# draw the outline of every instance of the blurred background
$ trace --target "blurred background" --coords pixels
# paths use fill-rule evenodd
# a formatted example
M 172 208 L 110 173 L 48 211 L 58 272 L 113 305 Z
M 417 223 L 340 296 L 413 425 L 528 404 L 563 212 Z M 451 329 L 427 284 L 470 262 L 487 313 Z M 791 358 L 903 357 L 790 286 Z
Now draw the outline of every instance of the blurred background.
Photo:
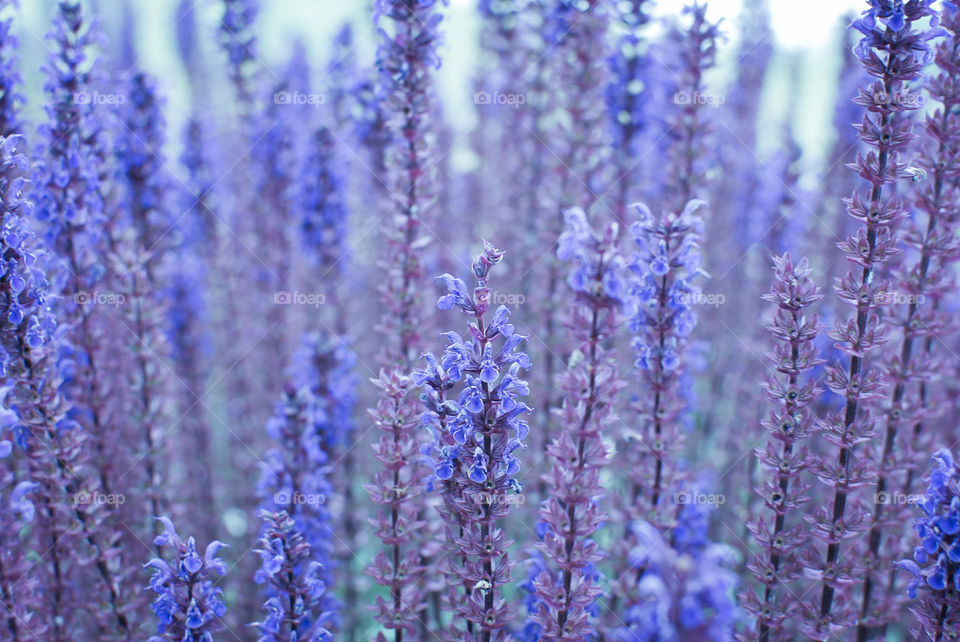
M 771 1 L 769 9 L 775 43 L 758 123 L 760 130 L 777 128 L 792 108 L 793 134 L 804 153 L 803 165 L 811 169 L 822 163 L 831 139 L 830 129 L 840 62 L 839 28 L 863 8 L 859 0 L 810 0 L 805 2 Z M 353 28 L 356 54 L 361 65 L 374 63 L 376 45 L 370 0 L 262 0 L 257 21 L 258 54 L 267 72 L 273 67 L 278 77 L 298 42 L 307 49 L 319 90 L 323 87 L 322 71 L 331 58 L 331 44 L 338 31 L 348 22 Z M 111 44 L 105 45 L 104 56 L 120 59 L 119 37 L 124 20 L 132 20 L 135 39 L 132 46 L 135 57 L 125 68 L 135 64 L 157 77 L 168 102 L 167 118 L 173 133 L 181 131 L 190 103 L 190 80 L 176 53 L 176 36 L 181 0 L 98 0 L 91 3 Z M 442 26 L 445 40 L 440 50 L 443 65 L 436 76 L 445 112 L 455 139 L 478 123 L 472 97 L 476 80 L 475 71 L 482 48 L 475 0 L 450 0 Z M 43 60 L 47 55 L 45 39 L 56 0 L 31 0 L 21 3 L 22 20 L 17 21 L 24 60 Z M 738 19 L 742 11 L 742 0 L 712 0 L 708 3 L 710 19 L 722 19 L 721 28 L 727 39 L 719 54 L 719 63 L 709 82 L 724 86 L 730 81 L 738 43 Z M 224 73 L 224 60 L 215 37 L 200 38 L 215 96 L 231 96 Z M 223 7 L 217 0 L 197 0 L 193 3 L 199 29 L 215 35 Z M 25 80 L 30 99 L 25 115 L 35 123 L 42 110 L 40 75 L 28 74 Z M 478 160 L 465 149 L 455 149 L 450 157 L 453 170 L 471 171 Z M 662 0 L 656 4 L 652 16 L 678 15 L 684 0 Z M 777 137 L 760 137 L 759 143 L 776 144 Z M 171 135 L 172 150 L 177 151 L 178 136 Z

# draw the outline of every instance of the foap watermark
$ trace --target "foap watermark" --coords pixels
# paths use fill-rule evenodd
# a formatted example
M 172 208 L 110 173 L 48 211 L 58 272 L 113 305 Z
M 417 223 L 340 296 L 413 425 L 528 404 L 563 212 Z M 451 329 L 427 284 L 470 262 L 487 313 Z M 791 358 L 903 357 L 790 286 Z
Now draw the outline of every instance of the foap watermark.
M 125 504 L 125 495 L 117 493 L 107 493 L 95 492 L 91 493 L 83 491 L 79 491 L 73 495 L 73 505 L 97 505 L 118 506 Z
M 310 106 L 317 109 L 326 102 L 326 98 L 324 94 L 311 93 L 307 93 L 296 91 L 291 92 L 287 91 L 279 91 L 274 94 L 273 101 L 275 105 L 285 105 Z
M 725 103 L 725 95 L 721 94 L 705 94 L 698 92 L 680 91 L 674 94 L 673 101 L 675 105 L 705 105 L 717 108 L 721 105 Z
M 324 294 L 320 293 L 305 293 L 297 291 L 279 291 L 274 293 L 273 298 L 274 305 L 302 305 L 311 306 L 318 308 L 326 302 L 326 298 Z
M 907 494 L 900 492 L 879 492 L 874 494 L 874 500 L 875 504 L 892 506 L 897 505 L 919 505 L 924 501 L 926 496 L 923 494 Z
M 282 491 L 274 494 L 274 501 L 276 505 L 281 506 L 301 505 L 314 506 L 319 506 L 326 503 L 325 495 L 316 493 L 305 493 L 298 491 L 291 492 Z
M 118 307 L 126 302 L 126 295 L 116 292 L 107 292 L 95 291 L 91 292 L 85 291 L 79 291 L 74 294 L 74 303 L 81 305 L 110 305 Z
M 910 109 L 915 109 L 921 107 L 925 101 L 923 95 L 919 92 L 906 89 L 902 89 L 894 92 L 887 92 L 881 91 L 873 93 L 873 104 L 879 106 L 898 106 Z
M 481 303 L 498 306 L 503 305 L 511 307 L 522 305 L 526 302 L 526 296 L 520 293 L 514 293 L 491 291 L 486 291 L 477 296 Z
M 526 103 L 526 99 L 525 95 L 521 93 L 493 92 L 481 91 L 474 93 L 474 105 L 501 105 L 510 106 L 517 109 Z
M 488 505 L 492 506 L 503 505 L 509 506 L 514 505 L 523 505 L 525 502 L 525 495 L 521 493 L 493 492 L 480 492 L 472 495 L 473 501 L 479 505 Z
M 679 491 L 673 495 L 673 503 L 679 505 L 702 505 L 719 506 L 725 504 L 725 494 L 717 494 L 705 493 L 697 491 L 692 492 L 684 491 Z
M 124 94 L 118 93 L 106 93 L 83 91 L 79 91 L 72 94 L 73 102 L 78 105 L 86 105 L 101 106 L 118 107 L 126 103 L 127 98 Z
M 874 304 L 881 305 L 919 305 L 924 303 L 926 299 L 924 295 L 890 290 L 882 290 L 877 293 L 873 299 Z
M 688 306 L 699 305 L 718 307 L 726 303 L 726 299 L 725 295 L 718 293 L 710 293 L 694 292 L 692 293 L 683 293 L 677 294 L 675 298 L 677 304 Z

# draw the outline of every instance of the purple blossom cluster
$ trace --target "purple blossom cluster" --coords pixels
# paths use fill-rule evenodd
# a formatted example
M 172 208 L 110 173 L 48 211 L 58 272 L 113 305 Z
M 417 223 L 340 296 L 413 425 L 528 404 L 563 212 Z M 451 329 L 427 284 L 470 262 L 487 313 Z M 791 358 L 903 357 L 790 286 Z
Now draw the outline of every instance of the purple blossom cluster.
M 619 642 L 948 640 L 960 635 L 960 472 L 954 448 L 960 393 L 958 190 L 960 183 L 960 6 L 959 0 L 866 0 L 822 52 L 814 42 L 787 49 L 781 3 L 743 0 L 740 14 L 721 15 L 716 2 L 481 0 L 473 7 L 441 0 L 377 0 L 335 25 L 328 7 L 241 0 L 178 4 L 168 34 L 143 21 L 137 0 L 116 20 L 91 0 L 59 0 L 44 7 L 0 0 L 0 640 L 300 641 Z M 161 66 L 149 48 L 165 37 L 177 52 Z M 834 103 L 797 87 L 831 87 Z

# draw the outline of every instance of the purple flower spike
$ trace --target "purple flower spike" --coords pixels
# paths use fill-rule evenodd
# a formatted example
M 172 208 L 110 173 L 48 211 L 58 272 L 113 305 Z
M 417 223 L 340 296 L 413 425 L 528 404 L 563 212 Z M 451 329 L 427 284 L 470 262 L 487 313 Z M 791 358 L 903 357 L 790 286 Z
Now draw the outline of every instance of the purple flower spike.
M 572 260 L 570 286 L 577 296 L 568 323 L 576 349 L 584 358 L 569 369 L 564 380 L 564 401 L 557 413 L 561 431 L 546 450 L 550 461 L 547 498 L 540 506 L 540 523 L 544 525 L 540 550 L 544 564 L 539 576 L 532 578 L 537 608 L 530 612 L 530 623 L 544 639 L 585 640 L 597 635 L 591 617 L 596 613 L 596 600 L 602 592 L 595 566 L 603 557 L 593 537 L 607 517 L 599 503 L 604 491 L 600 484 L 600 473 L 609 461 L 610 453 L 604 441 L 605 431 L 615 420 L 613 412 L 623 382 L 619 379 L 613 352 L 605 348 L 618 328 L 626 287 L 612 284 L 625 282 L 625 263 L 616 246 L 618 234 L 616 223 L 599 233 L 586 226 L 580 210 L 567 214 L 567 225 L 561 239 L 562 252 Z
M 152 604 L 153 610 L 158 620 L 156 636 L 150 637 L 151 641 L 175 641 L 190 640 L 213 642 L 212 634 L 222 629 L 220 621 L 227 611 L 222 591 L 214 582 L 216 577 L 225 575 L 226 565 L 216 554 L 223 545 L 219 542 L 211 542 L 204 557 L 198 554 L 194 537 L 189 537 L 185 543 L 177 534 L 171 521 L 165 517 L 159 519 L 165 530 L 157 537 L 155 543 L 164 552 L 169 551 L 170 557 L 157 556 L 143 565 L 151 571 L 150 587 L 157 595 Z
M 413 374 L 424 393 L 420 397 L 425 407 L 420 423 L 431 439 L 421 450 L 425 460 L 431 465 L 433 474 L 427 481 L 428 488 L 441 487 L 446 531 L 445 544 L 450 553 L 444 571 L 448 578 L 447 598 L 456 614 L 447 631 L 456 639 L 502 640 L 511 611 L 503 596 L 503 588 L 510 580 L 511 563 L 507 553 L 507 541 L 502 522 L 522 487 L 514 475 L 520 470 L 515 451 L 524 447 L 522 440 L 528 430 L 526 417 L 532 410 L 519 398 L 530 392 L 519 371 L 530 363 L 517 349 L 521 338 L 512 331 L 509 338 L 502 334 L 509 311 L 495 311 L 499 324 L 488 324 L 485 315 L 490 269 L 501 261 L 504 254 L 485 241 L 484 249 L 471 266 L 478 283 L 471 295 L 462 281 L 446 274 L 439 281 L 462 298 L 456 306 L 471 319 L 467 341 L 454 332 L 445 333 L 449 344 L 441 361 L 430 354 L 425 355 L 426 366 Z

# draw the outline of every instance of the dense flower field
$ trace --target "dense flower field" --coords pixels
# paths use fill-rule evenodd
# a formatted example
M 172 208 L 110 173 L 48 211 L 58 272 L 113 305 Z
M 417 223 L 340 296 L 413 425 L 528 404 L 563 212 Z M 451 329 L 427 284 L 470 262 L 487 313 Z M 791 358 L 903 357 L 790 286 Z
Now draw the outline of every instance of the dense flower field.
M 477 0 L 480 55 L 472 82 L 475 125 L 455 133 L 436 90 L 448 6 L 439 0 L 374 0 L 363 25 L 347 24 L 319 60 L 296 42 L 287 65 L 267 65 L 260 54 L 257 0 L 211 0 L 220 28 L 198 18 L 195 0 L 182 0 L 169 29 L 190 86 L 185 127 L 167 127 L 166 81 L 140 69 L 132 9 L 119 28 L 107 29 L 86 0 L 52 0 L 46 61 L 27 58 L 17 0 L 0 2 L 0 640 L 520 641 L 943 640 L 960 638 L 960 464 L 957 460 L 960 179 L 960 0 L 866 0 L 834 33 L 839 72 L 825 165 L 812 168 L 788 113 L 779 130 L 759 127 L 762 95 L 786 68 L 770 66 L 777 51 L 766 0 L 745 0 L 743 14 L 718 22 L 701 2 L 654 11 L 651 0 Z M 356 43 L 373 38 L 375 57 Z

